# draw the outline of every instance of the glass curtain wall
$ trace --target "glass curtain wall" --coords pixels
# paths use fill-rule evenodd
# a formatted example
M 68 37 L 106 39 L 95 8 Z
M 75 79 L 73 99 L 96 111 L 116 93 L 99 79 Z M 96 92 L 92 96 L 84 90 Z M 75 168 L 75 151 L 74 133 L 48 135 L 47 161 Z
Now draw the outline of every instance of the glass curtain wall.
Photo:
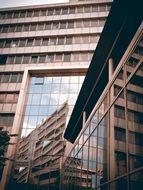
M 75 189 L 94 189 L 119 190 L 123 189 L 132 190 L 139 190 L 143 184 L 143 54 L 142 37 L 141 35 L 138 42 L 137 42 L 135 47 L 132 47 L 132 51 L 129 57 L 125 61 L 121 63 L 119 68 L 113 81 L 109 86 L 103 98 L 97 106 L 96 104 L 94 115 L 91 116 L 91 120 L 86 124 L 86 128 L 82 132 L 69 156 L 65 162 L 63 169 L 62 182 L 63 188 L 70 190 Z

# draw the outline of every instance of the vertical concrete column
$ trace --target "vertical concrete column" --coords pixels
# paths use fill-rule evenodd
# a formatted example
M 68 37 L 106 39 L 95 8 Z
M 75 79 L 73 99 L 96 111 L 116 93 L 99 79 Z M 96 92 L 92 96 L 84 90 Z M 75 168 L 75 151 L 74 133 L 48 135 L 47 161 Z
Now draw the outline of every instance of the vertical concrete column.
M 108 68 L 109 74 L 108 72 L 109 78 L 109 82 L 112 78 L 112 77 L 114 70 L 113 59 L 111 57 L 108 62 Z
M 110 180 L 114 179 L 115 175 L 115 147 L 114 126 L 115 121 L 114 116 L 114 106 L 112 106 L 109 112 L 108 133 L 108 163 L 108 180 Z M 114 65 L 113 60 L 111 57 L 108 62 L 109 78 L 109 82 L 111 82 L 114 71 Z M 109 90 L 109 104 L 111 105 L 112 102 L 114 98 L 114 86 L 113 84 Z M 115 187 L 115 183 L 111 183 L 113 184 L 110 184 L 110 188 L 108 188 L 114 190 L 116 189 Z
M 83 115 L 82 129 L 83 128 L 84 128 L 86 120 L 86 112 L 84 110 Z
M 24 106 L 26 95 L 29 79 L 28 80 L 29 75 L 28 70 L 25 70 L 23 77 L 23 78 L 22 82 L 19 96 L 18 100 L 17 107 L 13 124 L 11 132 L 11 134 L 19 134 L 21 129 L 21 123 L 23 114 Z M 13 166 L 13 161 L 9 161 L 9 159 L 6 163 L 6 167 L 5 165 L 2 178 L 0 185 L 0 190 L 5 190 L 7 184 L 8 184 L 11 174 Z M 8 147 L 7 154 L 6 156 L 12 160 L 14 160 L 15 157 L 16 149 L 18 141 L 18 137 L 12 137 L 11 141 L 10 142 L 15 144 L 13 145 L 9 145 Z

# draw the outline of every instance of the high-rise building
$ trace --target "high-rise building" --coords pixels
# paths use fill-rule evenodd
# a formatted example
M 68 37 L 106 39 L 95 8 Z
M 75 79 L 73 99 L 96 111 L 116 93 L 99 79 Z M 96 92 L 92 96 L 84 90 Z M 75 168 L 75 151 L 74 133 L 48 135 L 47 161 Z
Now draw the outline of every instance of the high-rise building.
M 112 5 L 111 9 L 89 68 L 76 103 L 65 132 L 64 137 L 74 144 L 74 146 L 64 164 L 62 176 L 62 188 L 68 190 L 85 190 L 90 189 L 99 190 L 119 190 L 123 189 L 128 190 L 141 190 L 143 186 L 143 14 L 141 6 L 141 1 L 132 1 L 128 0 L 124 1 L 120 0 L 115 0 Z
M 7 156 L 12 161 L 7 161 L 6 165 L 1 173 L 1 189 L 3 189 L 10 179 L 13 179 L 14 163 L 16 156 L 17 143 L 22 139 L 20 138 L 28 138 L 34 133 L 36 126 L 43 122 L 67 101 L 69 109 L 67 120 L 70 116 L 74 105 L 88 67 L 97 44 L 110 8 L 112 0 L 91 0 L 87 1 L 81 0 L 71 0 L 69 3 L 53 4 L 48 5 L 30 6 L 0 9 L 0 125 L 13 134 L 19 134 L 11 140 L 16 144 L 8 147 Z

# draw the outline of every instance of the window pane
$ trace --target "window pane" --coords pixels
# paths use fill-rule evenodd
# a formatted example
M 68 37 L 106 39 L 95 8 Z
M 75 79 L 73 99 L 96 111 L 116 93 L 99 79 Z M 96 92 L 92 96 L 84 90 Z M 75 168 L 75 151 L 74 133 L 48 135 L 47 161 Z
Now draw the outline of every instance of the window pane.
M 32 46 L 33 44 L 33 39 L 28 39 L 27 44 L 27 46 Z
M 23 64 L 28 64 L 30 59 L 30 56 L 26 56 L 26 54 L 23 59 Z
M 39 63 L 45 63 L 46 55 L 40 55 L 39 58 Z
M 11 77 L 10 82 L 12 83 L 16 83 L 17 82 L 18 74 L 12 74 Z
M 43 47 L 44 46 L 47 46 L 49 42 L 49 38 L 44 38 L 42 42 Z
M 26 39 L 21 39 L 19 43 L 19 47 L 25 47 L 26 41 Z
M 41 44 L 41 39 L 35 39 L 35 44 L 33 45 L 37 46 L 40 46 Z
M 14 60 L 15 56 L 9 56 L 7 62 L 7 64 L 13 64 L 14 62 Z
M 16 64 L 21 64 L 22 60 L 22 56 L 16 56 L 15 63 Z

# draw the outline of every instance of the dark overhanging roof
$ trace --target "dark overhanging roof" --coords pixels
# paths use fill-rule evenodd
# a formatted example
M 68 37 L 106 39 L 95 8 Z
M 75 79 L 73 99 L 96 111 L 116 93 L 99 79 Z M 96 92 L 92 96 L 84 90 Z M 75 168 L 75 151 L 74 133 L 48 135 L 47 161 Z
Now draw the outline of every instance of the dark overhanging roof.
M 135 0 L 114 0 L 113 4 L 106 22 L 98 44 L 93 56 L 91 63 L 86 76 L 80 92 L 77 100 L 72 114 L 67 127 L 65 131 L 64 138 L 73 143 L 82 129 L 82 115 L 85 110 L 87 119 L 92 110 L 102 93 L 104 89 L 108 82 L 108 66 L 107 62 L 109 58 L 113 58 L 115 68 L 118 64 L 118 63 L 123 55 L 129 44 L 136 32 L 142 21 L 143 13 L 142 9 L 141 0 L 133 1 Z

